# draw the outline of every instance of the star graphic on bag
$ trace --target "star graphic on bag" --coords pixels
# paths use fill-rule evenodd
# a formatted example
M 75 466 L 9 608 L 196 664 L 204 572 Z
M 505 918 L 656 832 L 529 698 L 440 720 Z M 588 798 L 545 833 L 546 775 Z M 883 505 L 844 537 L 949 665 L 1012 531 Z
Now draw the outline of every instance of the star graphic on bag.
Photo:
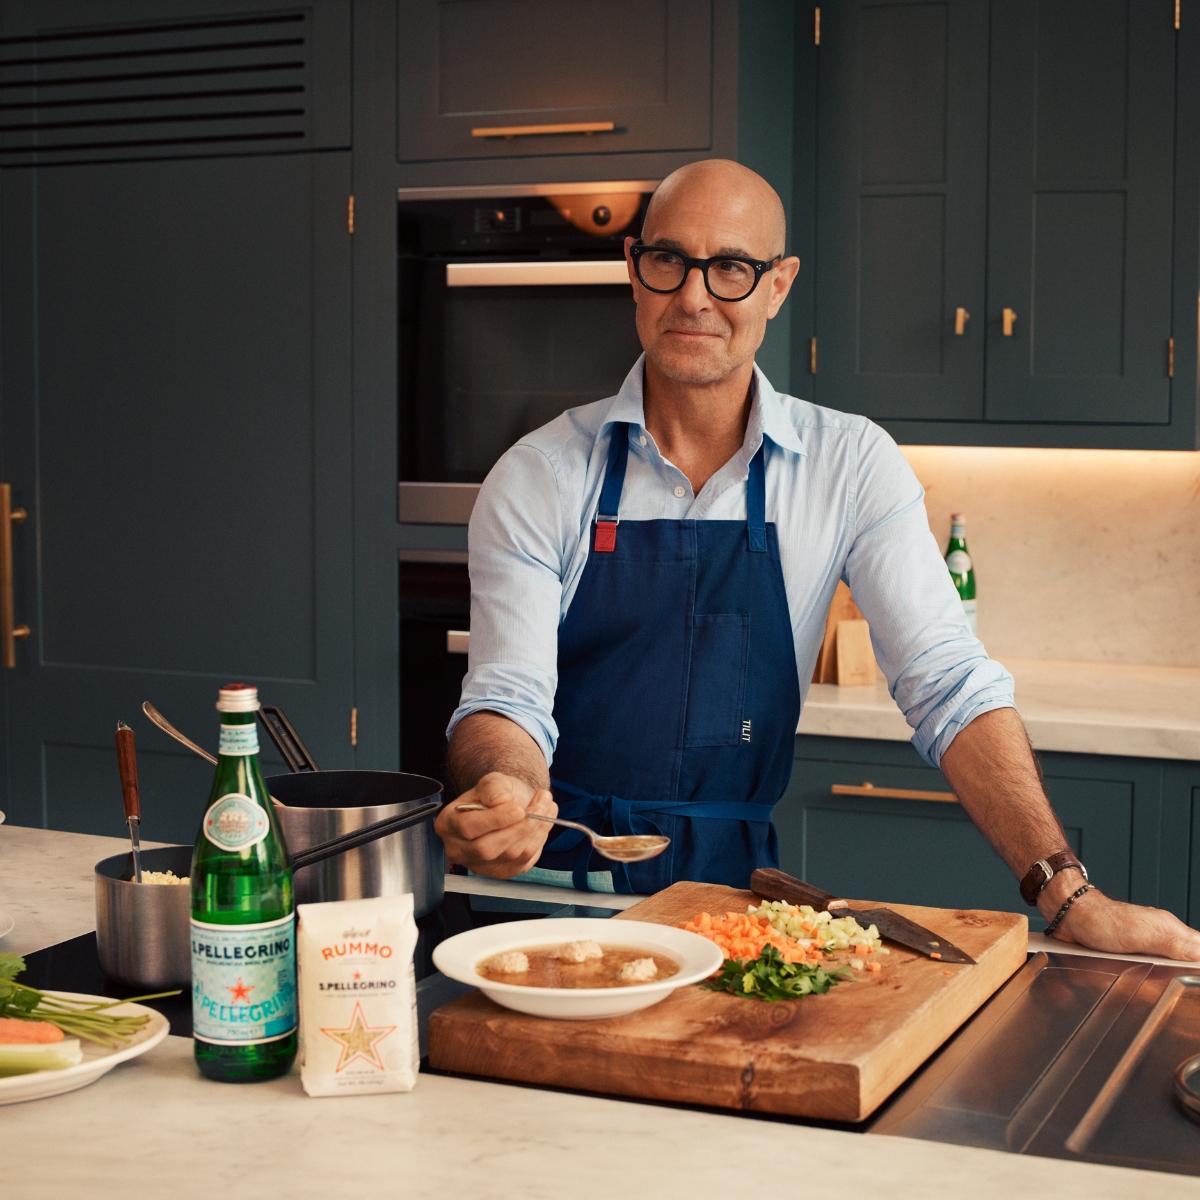
M 248 1001 L 250 992 L 254 990 L 255 985 L 246 985 L 239 976 L 235 986 L 225 988 L 231 992 L 231 1001 Z
M 350 1024 L 344 1028 L 321 1027 L 321 1033 L 339 1044 L 341 1048 L 338 1062 L 335 1068 L 335 1073 L 342 1070 L 357 1058 L 362 1058 L 380 1070 L 386 1069 L 377 1049 L 377 1044 L 395 1030 L 396 1025 L 372 1027 L 367 1024 L 360 1002 L 356 1002 Z

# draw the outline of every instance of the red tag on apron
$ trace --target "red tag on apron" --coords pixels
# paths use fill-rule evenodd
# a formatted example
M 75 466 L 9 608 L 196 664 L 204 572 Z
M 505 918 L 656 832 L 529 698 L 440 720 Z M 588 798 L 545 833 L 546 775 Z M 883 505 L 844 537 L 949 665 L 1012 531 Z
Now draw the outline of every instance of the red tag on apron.
M 597 552 L 611 552 L 615 549 L 617 522 L 597 520 L 595 524 L 595 530 L 593 550 Z

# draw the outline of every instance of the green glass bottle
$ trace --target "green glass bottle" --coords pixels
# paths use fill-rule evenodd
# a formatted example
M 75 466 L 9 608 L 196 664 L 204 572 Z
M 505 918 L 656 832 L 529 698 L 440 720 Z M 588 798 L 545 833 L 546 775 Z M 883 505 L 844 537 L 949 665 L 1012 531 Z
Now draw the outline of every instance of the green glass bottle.
M 964 613 L 972 633 L 976 633 L 976 584 L 972 558 L 967 547 L 965 528 L 965 514 L 955 512 L 951 517 L 951 529 L 945 557 L 947 567 L 962 602 Z
M 259 707 L 256 687 L 231 683 L 219 690 L 217 707 L 221 715 L 219 759 L 212 788 L 195 845 L 191 869 L 191 938 L 194 1056 L 201 1073 L 220 1082 L 249 1082 L 274 1078 L 289 1071 L 297 1050 L 297 1000 L 293 885 L 287 850 L 259 765 L 255 713 Z

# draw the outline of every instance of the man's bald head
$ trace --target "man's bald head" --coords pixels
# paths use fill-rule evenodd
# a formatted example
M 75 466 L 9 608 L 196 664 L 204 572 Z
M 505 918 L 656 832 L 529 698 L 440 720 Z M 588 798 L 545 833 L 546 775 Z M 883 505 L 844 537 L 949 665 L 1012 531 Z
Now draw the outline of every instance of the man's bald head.
M 784 253 L 786 241 L 786 216 L 783 204 L 775 189 L 761 176 L 736 161 L 724 159 L 704 159 L 678 168 L 663 179 L 652 196 L 643 227 L 643 239 L 650 241 L 656 233 L 656 222 L 676 206 L 702 197 L 708 202 L 721 205 L 763 239 L 764 245 L 756 249 L 756 253 L 767 258 Z

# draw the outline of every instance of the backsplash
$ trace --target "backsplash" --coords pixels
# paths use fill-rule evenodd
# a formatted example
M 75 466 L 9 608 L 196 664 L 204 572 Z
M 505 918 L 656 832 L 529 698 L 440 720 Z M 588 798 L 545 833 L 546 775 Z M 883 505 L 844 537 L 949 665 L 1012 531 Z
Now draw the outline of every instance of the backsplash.
M 968 545 L 975 561 L 979 633 L 994 658 L 1046 658 L 1183 667 L 1200 667 L 1200 453 L 903 446 L 903 452 L 926 489 L 926 508 L 938 545 L 945 548 L 951 511 L 966 513 Z

